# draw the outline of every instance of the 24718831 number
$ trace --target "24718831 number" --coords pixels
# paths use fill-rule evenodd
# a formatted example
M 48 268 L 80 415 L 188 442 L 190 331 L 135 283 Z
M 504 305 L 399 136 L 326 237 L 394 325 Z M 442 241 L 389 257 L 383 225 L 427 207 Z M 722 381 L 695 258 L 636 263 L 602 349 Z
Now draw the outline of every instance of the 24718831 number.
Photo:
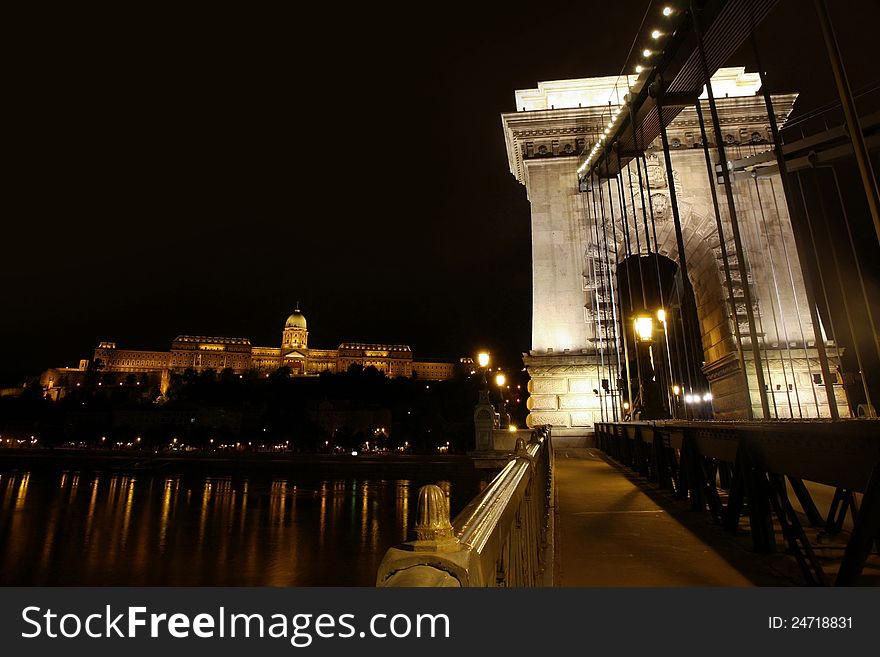
M 852 617 L 800 616 L 793 616 L 787 619 L 782 617 L 774 616 L 768 617 L 768 625 L 769 629 L 852 629 Z

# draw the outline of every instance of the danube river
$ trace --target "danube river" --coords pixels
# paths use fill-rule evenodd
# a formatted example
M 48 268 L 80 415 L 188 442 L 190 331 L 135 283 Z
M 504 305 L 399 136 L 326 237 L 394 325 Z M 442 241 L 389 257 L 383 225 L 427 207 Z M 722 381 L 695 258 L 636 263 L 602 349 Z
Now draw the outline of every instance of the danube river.
M 479 491 L 476 480 L 421 481 L 397 478 L 244 477 L 226 477 L 36 469 L 29 471 L 0 471 L 0 585 L 342 586 L 373 586 L 378 565 L 387 548 L 406 539 L 415 511 L 418 488 L 425 483 L 437 483 L 449 493 L 454 514 Z

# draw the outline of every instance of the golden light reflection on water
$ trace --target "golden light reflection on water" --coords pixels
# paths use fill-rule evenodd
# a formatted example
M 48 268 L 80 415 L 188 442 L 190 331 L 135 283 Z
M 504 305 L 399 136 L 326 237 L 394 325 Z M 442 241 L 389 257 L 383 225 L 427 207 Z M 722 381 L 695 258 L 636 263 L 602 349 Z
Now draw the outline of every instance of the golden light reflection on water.
M 61 506 L 54 506 L 51 512 L 46 527 L 46 536 L 41 555 L 40 570 L 43 571 L 49 563 L 52 555 L 51 547 L 58 524 L 58 516 Z M 62 491 L 63 489 L 63 481 L 62 483 Z
M 398 527 L 398 540 L 402 542 L 406 541 L 408 537 L 407 535 L 409 523 L 409 510 L 410 480 L 399 480 L 397 487 L 396 496 Z
M 205 529 L 209 502 L 211 497 L 211 489 L 212 483 L 209 481 L 204 483 L 201 506 L 200 507 L 199 531 L 198 538 L 198 548 L 202 550 L 204 539 Z
M 168 525 L 169 513 L 171 505 L 174 480 L 166 479 L 163 487 L 161 511 L 159 523 L 159 548 L 160 554 L 164 554 L 166 546 L 166 541 Z
M 322 482 L 320 493 L 320 504 L 319 527 L 319 547 L 323 550 L 325 543 L 325 537 L 327 530 L 327 507 L 328 487 L 327 482 Z
M 245 529 L 245 521 L 247 509 L 248 499 L 248 483 L 249 482 L 245 481 L 242 490 L 242 499 L 240 517 L 240 534 L 243 534 Z
M 98 479 L 96 476 L 92 481 L 90 486 L 91 492 L 86 521 L 84 535 L 84 542 L 87 544 L 90 538 L 92 523 L 94 518 L 98 489 Z
M 361 502 L 360 519 L 360 534 L 361 544 L 365 544 L 367 540 L 367 524 L 369 513 L 369 499 L 367 493 L 367 485 L 365 481 L 360 485 L 359 496 Z
M 387 548 L 406 539 L 418 488 L 423 483 L 407 479 L 339 479 L 295 480 L 288 478 L 194 477 L 144 474 L 131 475 L 70 472 L 0 473 L 0 584 L 91 585 L 263 585 L 275 586 L 372 585 L 378 564 Z M 444 491 L 457 490 L 449 481 L 439 482 Z
M 26 472 L 20 480 L 16 500 L 16 509 L 22 509 L 25 503 L 28 486 L 30 475 Z
M 125 547 L 127 541 L 131 516 L 135 482 L 132 478 L 128 483 L 125 505 L 122 533 L 120 540 L 123 547 Z

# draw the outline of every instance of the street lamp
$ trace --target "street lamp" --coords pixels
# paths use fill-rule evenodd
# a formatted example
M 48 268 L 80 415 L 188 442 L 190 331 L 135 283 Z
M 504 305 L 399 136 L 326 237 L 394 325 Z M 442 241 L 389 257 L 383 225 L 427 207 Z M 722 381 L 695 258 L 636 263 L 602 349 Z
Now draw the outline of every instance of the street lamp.
M 670 380 L 673 376 L 671 353 L 668 334 L 665 308 L 659 308 L 656 313 L 656 317 L 662 326 L 664 339 L 663 344 L 665 345 L 666 357 L 665 362 L 661 357 L 661 361 L 667 366 L 667 375 Z M 675 407 L 676 401 L 674 398 L 669 396 L 668 387 L 664 386 L 667 391 L 667 399 L 670 405 L 671 412 L 676 416 L 676 411 Z
M 673 417 L 677 419 L 679 410 L 681 387 L 677 384 L 673 384 L 671 389 L 672 393 Z
M 509 418 L 506 412 L 506 402 L 504 394 L 504 386 L 507 379 L 503 373 L 499 372 L 495 377 L 495 382 L 499 389 L 500 400 L 498 409 L 499 413 L 499 420 L 500 428 L 503 429 L 509 427 Z
M 634 325 L 635 333 L 639 340 L 646 342 L 651 341 L 653 336 L 653 318 L 646 315 L 639 315 L 634 320 Z
M 701 397 L 705 405 L 703 412 L 711 414 L 711 417 L 714 417 L 714 413 L 713 396 L 711 392 L 707 392 Z
M 477 356 L 477 363 L 481 369 L 482 377 L 482 385 L 484 390 L 488 390 L 488 385 L 486 377 L 486 369 L 489 365 L 490 359 L 488 352 L 480 352 Z
M 690 420 L 694 419 L 695 413 L 699 412 L 699 409 L 694 407 L 700 404 L 701 398 L 700 394 L 693 394 L 689 393 L 684 395 L 685 411 L 685 419 Z
M 633 317 L 634 337 L 634 346 L 638 383 L 640 409 L 643 417 L 650 417 L 653 411 L 649 409 L 650 403 L 647 392 L 647 386 L 653 378 L 653 374 L 646 373 L 642 358 L 643 348 L 639 345 L 646 344 L 648 356 L 653 370 L 652 345 L 653 341 L 654 323 L 653 317 L 645 311 Z

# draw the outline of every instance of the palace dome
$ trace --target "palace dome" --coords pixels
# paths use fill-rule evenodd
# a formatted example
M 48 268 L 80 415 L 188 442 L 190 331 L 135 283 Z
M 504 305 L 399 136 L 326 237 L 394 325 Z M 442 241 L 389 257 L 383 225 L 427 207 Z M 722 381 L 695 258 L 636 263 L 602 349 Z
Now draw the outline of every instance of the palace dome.
M 296 328 L 307 329 L 307 323 L 305 318 L 298 308 L 286 319 L 285 328 Z

